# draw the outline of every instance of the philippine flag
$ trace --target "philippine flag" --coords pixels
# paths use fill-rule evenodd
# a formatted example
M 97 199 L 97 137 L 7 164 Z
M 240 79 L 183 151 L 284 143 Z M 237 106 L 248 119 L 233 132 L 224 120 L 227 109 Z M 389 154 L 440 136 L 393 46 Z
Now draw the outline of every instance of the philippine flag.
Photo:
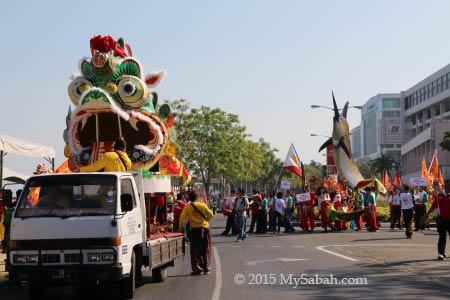
M 290 171 L 301 177 L 302 177 L 303 172 L 302 167 L 302 163 L 298 156 L 294 146 L 295 145 L 291 144 L 289 151 L 283 165 L 283 169 L 289 170 Z

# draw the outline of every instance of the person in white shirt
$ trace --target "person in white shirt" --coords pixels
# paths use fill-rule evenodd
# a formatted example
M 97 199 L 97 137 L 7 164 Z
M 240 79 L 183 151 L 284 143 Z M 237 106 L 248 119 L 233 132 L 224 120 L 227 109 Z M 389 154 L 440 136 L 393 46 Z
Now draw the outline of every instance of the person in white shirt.
M 284 211 L 286 206 L 285 202 L 282 198 L 282 192 L 278 192 L 275 198 L 274 197 L 275 217 L 275 225 L 273 231 L 274 235 L 276 232 L 280 233 L 280 228 L 283 223 L 283 219 Z
M 407 239 L 411 239 L 412 237 L 412 221 L 414 214 L 414 203 L 412 194 L 410 192 L 410 188 L 406 185 L 404 188 L 404 192 L 400 194 L 401 205 L 405 226 L 405 234 Z
M 414 208 L 415 216 L 415 230 L 413 231 L 425 230 L 425 220 L 426 208 L 426 204 L 428 200 L 428 194 L 425 190 L 424 192 L 424 187 L 420 186 L 419 187 L 419 191 L 417 194 L 417 198 L 415 201 L 415 210 Z
M 400 198 L 399 191 L 397 187 L 395 187 L 392 193 L 389 197 L 390 214 L 391 216 L 390 221 L 391 219 L 391 230 L 395 230 L 394 229 L 396 223 L 399 229 L 402 229 L 401 224 L 401 203 Z
M 222 210 L 223 214 L 227 216 L 226 227 L 224 231 L 220 234 L 226 236 L 230 231 L 231 229 L 232 235 L 236 235 L 237 234 L 237 230 L 235 224 L 235 213 L 233 209 L 236 196 L 236 194 L 235 190 L 231 190 L 230 197 L 226 198 L 224 202 L 224 207 Z
M 242 189 L 238 189 L 238 196 L 235 200 L 234 207 L 234 209 L 236 213 L 236 222 L 237 226 L 238 234 L 237 242 L 243 241 L 247 236 L 246 231 L 246 212 L 249 207 L 249 203 L 247 197 L 245 197 L 245 193 Z

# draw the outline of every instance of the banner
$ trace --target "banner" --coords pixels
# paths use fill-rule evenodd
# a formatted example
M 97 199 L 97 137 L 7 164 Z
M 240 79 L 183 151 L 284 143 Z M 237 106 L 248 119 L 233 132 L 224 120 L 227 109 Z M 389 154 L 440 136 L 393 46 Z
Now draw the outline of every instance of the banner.
M 308 193 L 296 194 L 296 197 L 297 203 L 304 202 L 311 200 L 311 197 L 309 191 Z
M 410 177 L 410 185 L 419 186 L 426 186 L 426 182 L 427 180 L 426 178 L 416 177 Z
M 289 190 L 290 188 L 290 181 L 285 181 L 281 180 L 280 187 L 283 190 Z

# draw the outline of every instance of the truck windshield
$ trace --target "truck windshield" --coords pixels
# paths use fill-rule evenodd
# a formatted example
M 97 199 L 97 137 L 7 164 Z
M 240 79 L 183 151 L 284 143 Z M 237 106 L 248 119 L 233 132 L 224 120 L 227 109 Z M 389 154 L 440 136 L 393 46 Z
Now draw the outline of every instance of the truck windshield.
M 109 175 L 91 175 L 81 174 L 79 175 L 55 175 L 34 177 L 29 179 L 21 195 L 17 208 L 15 217 L 25 218 L 36 217 L 60 217 L 65 218 L 78 216 L 97 215 L 111 215 L 115 214 L 116 208 L 116 177 Z

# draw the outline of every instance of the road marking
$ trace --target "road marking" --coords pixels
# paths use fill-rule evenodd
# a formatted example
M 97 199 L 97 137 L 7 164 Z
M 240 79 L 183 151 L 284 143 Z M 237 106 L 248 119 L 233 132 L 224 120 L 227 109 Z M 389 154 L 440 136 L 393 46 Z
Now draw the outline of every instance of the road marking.
M 260 248 L 263 246 L 257 245 L 253 245 L 249 247 L 256 248 Z
M 229 246 L 232 248 L 239 248 L 241 246 Z
M 246 266 L 250 266 L 255 265 L 258 263 L 269 262 L 277 262 L 279 261 L 284 262 L 288 262 L 303 261 L 308 260 L 310 259 L 306 259 L 288 258 L 274 258 L 276 259 L 261 260 L 251 261 L 246 263 Z
M 359 260 L 343 255 L 340 254 L 323 248 L 325 247 L 329 247 L 338 246 L 336 245 L 331 245 L 327 246 L 319 246 L 315 248 L 319 250 L 330 254 L 340 257 L 347 260 L 354 261 L 359 261 Z
M 220 298 L 221 287 L 222 283 L 221 266 L 220 257 L 219 259 L 218 251 L 216 247 L 213 247 L 213 250 L 216 268 L 216 277 L 214 289 L 213 294 L 211 299 L 214 300 L 219 300 Z
M 280 248 L 284 246 L 274 245 L 270 247 L 276 248 Z
M 293 248 L 302 248 L 305 246 L 296 245 L 298 246 L 290 246 Z
M 320 246 L 316 247 L 316 249 L 342 258 L 347 260 L 354 261 L 360 261 L 357 259 L 353 258 L 334 252 L 330 250 L 325 249 L 325 247 L 353 247 L 358 246 L 362 247 L 381 246 L 392 246 L 396 247 L 405 246 L 409 247 L 412 246 L 418 246 L 431 247 L 435 245 L 425 244 L 408 244 L 404 243 L 406 244 L 366 244 L 336 245 L 330 245 Z

